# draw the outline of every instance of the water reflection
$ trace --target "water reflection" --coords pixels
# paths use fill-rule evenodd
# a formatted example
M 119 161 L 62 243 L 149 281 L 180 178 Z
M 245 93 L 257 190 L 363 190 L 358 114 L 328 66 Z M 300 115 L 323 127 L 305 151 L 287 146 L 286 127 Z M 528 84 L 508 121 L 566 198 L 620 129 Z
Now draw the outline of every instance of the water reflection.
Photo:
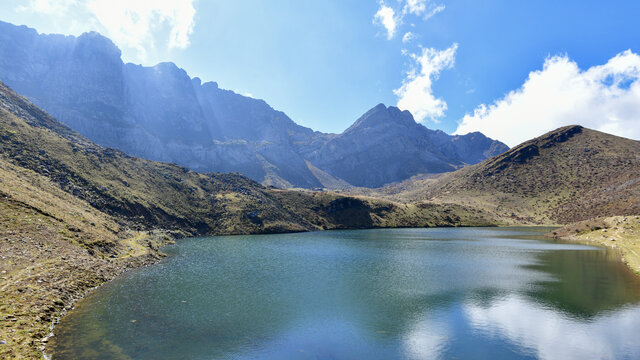
M 551 275 L 552 281 L 539 281 L 537 289 L 527 294 L 537 302 L 544 302 L 549 306 L 580 318 L 588 318 L 593 317 L 604 311 L 623 307 L 624 305 L 637 302 L 640 297 L 640 289 L 637 276 L 630 271 L 619 259 L 619 254 L 613 251 L 547 251 L 536 254 L 536 264 L 526 267 Z
M 435 314 L 425 313 L 420 319 L 410 326 L 408 330 L 402 339 L 404 355 L 407 359 L 442 359 L 446 349 L 452 338 L 453 332 L 447 321 L 444 321 L 442 312 Z
M 628 359 L 637 358 L 640 353 L 640 343 L 637 338 L 640 333 L 640 307 L 633 307 L 599 315 L 588 321 L 568 317 L 562 313 L 515 295 L 511 295 L 486 306 L 470 303 L 464 306 L 465 313 L 473 330 L 494 341 L 502 339 L 533 352 L 538 359 Z
M 639 283 L 611 252 L 601 249 L 536 240 L 536 229 L 400 229 L 388 230 L 341 231 L 305 234 L 188 239 L 167 250 L 173 255 L 159 265 L 136 271 L 106 286 L 79 304 L 76 310 L 59 325 L 52 349 L 60 359 L 180 359 L 396 359 L 481 358 L 504 359 L 541 358 L 554 359 L 605 356 L 620 358 L 639 358 L 640 348 L 627 343 L 640 328 Z M 606 333 L 614 324 L 620 331 Z

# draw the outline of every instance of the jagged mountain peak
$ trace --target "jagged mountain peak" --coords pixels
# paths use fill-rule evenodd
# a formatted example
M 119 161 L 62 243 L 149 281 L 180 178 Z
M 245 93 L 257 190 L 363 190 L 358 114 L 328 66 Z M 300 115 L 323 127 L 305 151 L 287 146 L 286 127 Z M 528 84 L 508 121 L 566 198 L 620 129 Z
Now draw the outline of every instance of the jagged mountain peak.
M 367 187 L 378 187 L 394 182 L 401 181 L 418 174 L 431 174 L 452 171 L 462 166 L 478 162 L 508 149 L 506 145 L 483 136 L 464 136 L 460 138 L 438 131 L 431 130 L 416 122 L 409 111 L 403 111 L 396 107 L 379 104 L 366 112 L 350 127 L 341 134 L 332 137 L 316 151 L 307 156 L 312 163 L 334 177 L 343 179 L 353 185 Z
M 381 103 L 366 112 L 347 129 L 343 132 L 346 134 L 357 131 L 362 129 L 394 126 L 413 127 L 419 125 L 415 121 L 412 115 L 409 111 L 403 111 L 394 106 L 387 106 Z
M 205 82 L 203 83 L 201 78 L 198 77 L 194 77 L 191 79 L 194 86 L 195 87 L 202 87 L 200 86 L 210 89 L 219 89 L 218 83 L 213 81 Z

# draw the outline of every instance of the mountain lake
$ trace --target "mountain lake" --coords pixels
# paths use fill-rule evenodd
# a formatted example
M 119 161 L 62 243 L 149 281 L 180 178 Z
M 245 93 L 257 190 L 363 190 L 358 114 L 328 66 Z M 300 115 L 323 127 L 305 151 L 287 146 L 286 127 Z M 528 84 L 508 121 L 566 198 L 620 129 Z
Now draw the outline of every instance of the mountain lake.
M 640 359 L 640 281 L 613 250 L 554 241 L 541 236 L 549 228 L 434 228 L 430 229 L 379 229 L 268 235 L 234 236 L 183 239 L 163 250 L 170 255 L 156 265 L 131 271 L 89 294 L 57 326 L 48 351 L 57 359 L 476 359 Z

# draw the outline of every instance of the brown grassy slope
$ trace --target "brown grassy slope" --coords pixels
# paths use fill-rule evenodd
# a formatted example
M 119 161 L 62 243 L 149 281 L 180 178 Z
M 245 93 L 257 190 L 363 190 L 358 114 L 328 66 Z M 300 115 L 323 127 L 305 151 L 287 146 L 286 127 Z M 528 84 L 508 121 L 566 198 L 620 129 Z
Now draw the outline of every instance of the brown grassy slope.
M 430 201 L 460 204 L 485 210 L 496 215 L 496 220 L 506 223 L 529 224 L 563 224 L 586 219 L 599 215 L 608 216 L 640 213 L 640 142 L 576 126 L 568 126 L 556 130 L 522 144 L 500 155 L 473 166 L 434 178 L 412 180 L 380 191 L 373 194 L 401 201 Z
M 28 153 L 19 153 L 16 160 L 4 154 L 0 154 L 0 294 L 0 342 L 0 359 L 25 358 L 41 358 L 41 350 L 52 323 L 57 318 L 88 290 L 113 277 L 125 269 L 154 261 L 162 254 L 157 251 L 159 246 L 167 243 L 170 239 L 160 234 L 131 231 L 120 225 L 118 220 L 96 209 L 82 199 L 62 190 L 60 184 L 53 179 L 16 164 L 28 158 Z M 0 148 L 16 148 L 13 139 L 36 146 L 40 145 L 39 138 L 19 137 L 28 128 L 24 121 L 5 110 L 12 105 L 14 110 L 19 110 L 4 97 L 0 97 L 0 127 L 2 131 Z M 30 163 L 48 167 L 47 162 L 38 164 L 39 158 L 33 158 Z M 55 129 L 56 121 L 48 125 Z
M 431 203 L 411 204 L 406 204 L 364 196 L 350 197 L 329 192 L 293 192 L 286 190 L 273 190 L 273 195 L 280 200 L 284 208 L 302 218 L 320 225 L 320 229 L 347 229 L 370 228 L 405 227 L 491 226 L 496 224 L 488 220 L 489 215 L 482 211 L 454 204 L 435 204 Z
M 170 164 L 148 161 L 131 157 L 117 151 L 100 147 L 79 136 L 50 117 L 32 104 L 5 88 L 0 88 L 0 101 L 9 98 L 8 105 L 0 109 L 0 155 L 15 165 L 35 171 L 49 178 L 63 190 L 85 200 L 95 208 L 117 217 L 122 224 L 135 228 L 158 227 L 179 230 L 192 234 L 256 232 L 258 228 L 242 213 L 263 210 L 265 217 L 285 217 L 286 213 L 280 215 L 264 187 L 241 176 L 225 174 L 204 175 Z M 291 230 L 302 230 L 301 226 L 292 226 Z
M 159 246 L 168 243 L 169 238 L 158 234 L 129 231 L 123 228 L 111 217 L 95 209 L 83 200 L 63 191 L 47 178 L 30 170 L 18 167 L 0 158 L 0 294 L 0 342 L 0 359 L 25 358 L 39 358 L 52 323 L 57 318 L 88 290 L 113 277 L 125 269 L 154 261 L 162 254 L 157 251 Z

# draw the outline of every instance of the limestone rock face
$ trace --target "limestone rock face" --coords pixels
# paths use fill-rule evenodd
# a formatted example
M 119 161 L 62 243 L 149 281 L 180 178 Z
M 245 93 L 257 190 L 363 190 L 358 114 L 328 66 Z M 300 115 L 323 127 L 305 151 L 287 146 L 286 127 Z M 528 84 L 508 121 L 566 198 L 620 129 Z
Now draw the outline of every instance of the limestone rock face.
M 116 148 L 138 157 L 176 163 L 203 172 L 239 172 L 265 184 L 283 187 L 318 187 L 324 184 L 313 173 L 330 174 L 337 182 L 360 186 L 379 186 L 422 173 L 436 173 L 453 170 L 464 165 L 478 162 L 507 149 L 503 144 L 489 139 L 478 133 L 453 137 L 441 132 L 429 130 L 415 122 L 410 114 L 381 104 L 368 112 L 342 134 L 323 134 L 298 125 L 285 114 L 272 108 L 265 102 L 222 89 L 214 82 L 203 83 L 172 63 L 163 63 L 148 67 L 121 62 L 121 52 L 112 41 L 92 31 L 78 37 L 38 34 L 34 29 L 0 22 L 0 79 L 8 85 L 69 126 L 100 145 Z

